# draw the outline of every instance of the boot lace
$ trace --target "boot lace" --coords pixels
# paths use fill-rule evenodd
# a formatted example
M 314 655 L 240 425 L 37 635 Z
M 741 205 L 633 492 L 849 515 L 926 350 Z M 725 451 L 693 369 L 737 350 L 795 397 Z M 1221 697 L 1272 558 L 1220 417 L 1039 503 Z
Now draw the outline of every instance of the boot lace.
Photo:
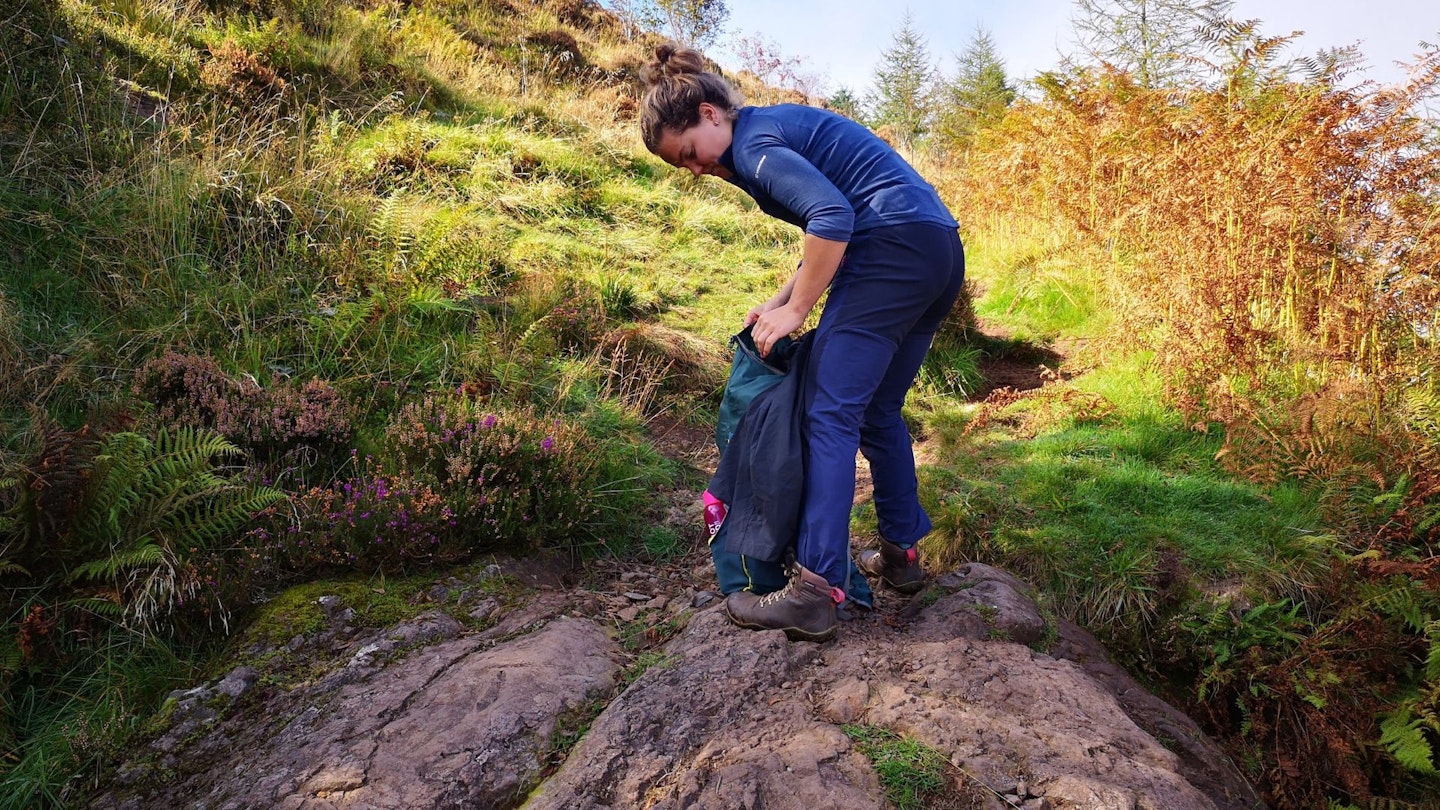
M 780 590 L 769 593 L 761 596 L 757 603 L 757 607 L 764 608 L 768 607 L 786 599 L 790 594 L 796 580 L 792 579 Z

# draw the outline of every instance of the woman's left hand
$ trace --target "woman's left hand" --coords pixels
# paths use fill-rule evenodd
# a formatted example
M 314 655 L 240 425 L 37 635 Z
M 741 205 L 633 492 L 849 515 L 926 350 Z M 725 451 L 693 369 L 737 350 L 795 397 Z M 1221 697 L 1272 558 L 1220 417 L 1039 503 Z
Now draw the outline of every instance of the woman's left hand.
M 767 357 L 770 351 L 779 339 L 792 333 L 802 325 L 808 313 L 796 311 L 788 305 L 771 309 L 757 318 L 750 332 L 761 357 Z

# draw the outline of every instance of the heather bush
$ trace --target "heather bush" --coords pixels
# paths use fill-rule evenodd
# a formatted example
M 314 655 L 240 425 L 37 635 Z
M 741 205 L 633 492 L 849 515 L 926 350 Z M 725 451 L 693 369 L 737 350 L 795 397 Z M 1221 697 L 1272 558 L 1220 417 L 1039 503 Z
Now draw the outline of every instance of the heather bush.
M 548 545 L 579 553 L 598 543 L 602 504 L 593 496 L 603 489 L 600 447 L 580 428 L 527 412 L 489 411 L 465 399 L 428 398 L 402 407 L 386 428 L 379 457 L 352 452 L 349 473 L 326 486 L 311 487 L 293 496 L 289 503 L 268 511 L 247 537 L 243 579 L 288 578 L 353 569 L 390 572 L 462 561 L 485 549 L 522 554 Z
M 603 486 L 598 447 L 581 429 L 558 420 L 549 420 L 529 411 L 489 411 L 473 400 L 429 398 L 403 407 L 391 422 L 385 437 L 387 451 L 417 484 L 432 486 L 445 500 L 459 522 L 462 536 L 475 548 L 501 548 L 517 553 L 553 544 L 576 552 L 590 546 L 600 513 L 594 496 Z
M 286 88 L 286 82 L 268 65 L 262 57 L 247 50 L 241 45 L 227 40 L 212 50 L 210 58 L 201 69 L 200 76 L 202 85 L 213 92 L 226 103 L 235 107 L 248 108 L 280 96 Z
M 409 566 L 435 565 L 464 559 L 469 553 L 452 510 L 434 489 L 402 475 L 388 475 L 379 461 L 356 454 L 353 474 L 327 487 L 313 487 L 295 495 L 284 509 L 270 510 L 262 524 L 248 533 L 249 563 L 266 576 L 295 576 L 352 569 L 397 571 Z
M 278 380 L 265 389 L 251 380 L 237 380 L 225 374 L 212 358 L 169 352 L 142 365 L 133 384 L 135 394 L 153 404 L 155 417 L 160 423 L 212 429 L 249 452 L 259 462 L 274 462 L 303 448 L 331 453 L 348 444 L 353 432 L 355 409 L 330 383 L 317 379 L 300 384 Z

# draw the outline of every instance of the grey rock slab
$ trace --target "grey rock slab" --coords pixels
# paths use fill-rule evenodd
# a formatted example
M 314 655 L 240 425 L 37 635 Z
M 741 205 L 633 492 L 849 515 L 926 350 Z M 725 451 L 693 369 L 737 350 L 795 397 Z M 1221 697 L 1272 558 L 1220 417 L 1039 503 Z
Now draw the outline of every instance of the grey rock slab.
M 869 765 L 838 727 L 815 719 L 801 689 L 781 687 L 815 657 L 815 645 L 789 643 L 782 633 L 739 631 L 713 609 L 697 616 L 683 635 L 666 647 L 667 660 L 647 671 L 605 709 L 556 775 L 543 784 L 525 806 L 527 810 L 647 807 L 656 810 L 687 808 L 798 810 L 820 807 L 877 808 L 885 806 Z
M 788 642 L 782 633 L 741 630 L 728 623 L 714 598 L 659 655 L 632 659 L 591 619 L 568 617 L 590 603 L 612 624 L 617 610 L 643 611 L 643 603 L 625 597 L 542 591 L 521 608 L 494 610 L 494 626 L 469 635 L 441 613 L 422 616 L 396 628 L 334 637 L 331 669 L 286 692 L 242 669 L 232 670 L 222 690 L 238 694 L 233 712 L 210 709 L 220 685 L 176 693 L 175 727 L 125 767 L 95 808 L 353 808 L 526 807 L 534 809 L 877 808 L 886 806 L 872 765 L 843 730 L 846 723 L 877 726 L 922 742 L 951 764 L 950 785 L 977 808 L 1003 807 L 1002 795 L 1025 807 L 1201 810 L 1262 807 L 1252 789 L 1219 749 L 1187 717 L 1149 693 L 1112 662 L 1092 636 L 1070 623 L 1058 622 L 1047 654 L 1017 642 L 1046 632 L 1028 586 L 1000 570 L 974 563 L 936 580 L 934 604 L 915 599 L 898 617 L 844 623 L 836 640 L 822 644 Z M 596 710 L 609 701 L 556 771 L 540 783 L 555 730 L 566 712 Z M 614 684 L 621 667 L 638 659 L 653 664 L 616 697 Z
M 1085 630 L 1070 622 L 1062 621 L 1059 625 L 1059 639 L 1051 653 L 1056 657 L 1075 662 L 1093 679 L 1114 696 L 1129 716 L 1152 736 L 1161 740 L 1179 755 L 1180 773 L 1223 807 L 1246 808 L 1264 807 L 1259 797 L 1217 743 L 1204 734 L 1189 717 L 1151 693 L 1111 660 L 1101 644 Z
M 560 716 L 591 701 L 610 697 L 624 657 L 600 627 L 589 620 L 557 617 L 537 626 L 524 624 L 490 642 L 481 636 L 459 638 L 415 650 L 361 680 L 323 689 L 328 680 L 278 696 L 247 718 L 233 717 L 183 753 L 186 760 L 205 763 L 168 784 L 152 785 L 138 795 L 109 794 L 98 798 L 93 807 L 319 808 L 332 807 L 400 808 L 463 807 L 505 808 L 515 806 L 538 778 Z

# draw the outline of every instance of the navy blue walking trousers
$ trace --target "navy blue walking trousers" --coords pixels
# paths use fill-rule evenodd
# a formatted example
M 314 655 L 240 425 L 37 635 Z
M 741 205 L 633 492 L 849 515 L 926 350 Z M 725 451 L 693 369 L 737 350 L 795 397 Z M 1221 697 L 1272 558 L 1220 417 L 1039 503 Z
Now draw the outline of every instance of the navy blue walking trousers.
M 937 331 L 960 292 L 964 278 L 963 248 L 956 229 L 922 223 L 876 228 L 853 238 L 832 283 L 814 339 L 806 392 L 808 441 L 805 502 L 796 554 L 798 563 L 843 588 L 850 565 L 849 526 L 854 496 L 857 448 L 870 463 L 874 484 L 874 502 L 880 534 L 890 542 L 909 548 L 933 528 L 919 501 L 911 437 L 901 415 L 901 407 Z

